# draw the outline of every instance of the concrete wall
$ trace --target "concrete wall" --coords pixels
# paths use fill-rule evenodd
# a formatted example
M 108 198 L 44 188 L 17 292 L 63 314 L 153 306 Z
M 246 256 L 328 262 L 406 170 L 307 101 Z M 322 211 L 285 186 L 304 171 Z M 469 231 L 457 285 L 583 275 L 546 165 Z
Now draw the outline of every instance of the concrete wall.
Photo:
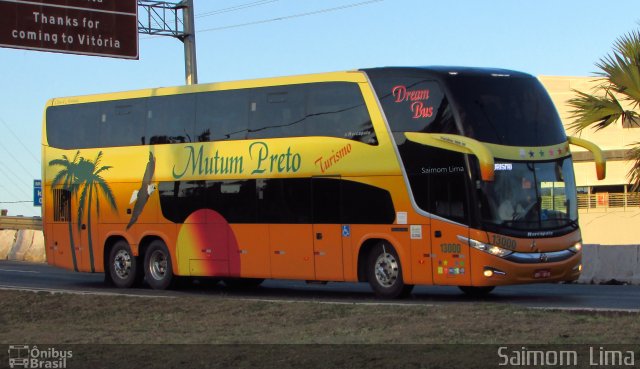
M 627 211 L 611 209 L 603 210 L 593 209 L 579 211 L 579 221 L 583 242 L 584 244 L 603 245 L 640 245 L 640 208 L 628 208 Z
M 15 241 L 17 231 L 13 230 L 0 230 L 0 260 L 7 260 L 9 254 L 13 248 Z
M 43 235 L 43 231 L 27 230 L 0 230 L 0 260 L 26 261 L 31 262 L 42 263 L 46 262 L 46 258 Z
M 640 245 L 607 246 L 605 245 L 584 245 L 583 250 L 583 270 L 579 280 L 580 283 L 593 283 L 595 284 L 606 283 L 614 281 L 635 284 L 640 284 Z

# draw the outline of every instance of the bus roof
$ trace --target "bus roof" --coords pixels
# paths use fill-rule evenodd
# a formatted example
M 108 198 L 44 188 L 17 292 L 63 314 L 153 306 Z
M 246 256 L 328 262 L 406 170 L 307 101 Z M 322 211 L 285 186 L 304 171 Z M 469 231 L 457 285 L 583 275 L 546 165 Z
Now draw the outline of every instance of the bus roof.
M 418 73 L 432 78 L 438 80 L 446 79 L 455 76 L 480 77 L 504 77 L 527 78 L 536 78 L 529 74 L 517 71 L 507 69 L 495 68 L 466 67 L 458 66 L 423 66 L 421 67 L 392 67 L 370 68 L 361 69 L 368 74 L 382 76 L 386 74 L 413 73 Z
M 194 85 L 187 85 L 168 87 L 161 87 L 117 92 L 65 97 L 53 98 L 48 101 L 46 106 L 53 106 L 104 101 L 126 99 L 189 93 L 262 87 L 292 84 L 298 84 L 318 82 L 366 82 L 366 78 L 362 71 L 354 70 L 349 71 L 344 71 L 299 75 L 232 81 L 205 83 Z
M 118 92 L 104 93 L 76 96 L 53 98 L 48 101 L 46 106 L 52 106 L 103 101 L 166 95 L 212 91 L 261 87 L 318 82 L 333 82 L 337 81 L 356 82 L 367 82 L 364 74 L 376 76 L 392 75 L 402 73 L 419 73 L 437 80 L 444 80 L 453 76 L 482 76 L 530 78 L 536 78 L 528 74 L 506 69 L 445 66 L 406 67 L 391 67 L 367 68 L 355 70 L 299 75 L 232 81 L 208 83 L 168 87 L 160 87 Z

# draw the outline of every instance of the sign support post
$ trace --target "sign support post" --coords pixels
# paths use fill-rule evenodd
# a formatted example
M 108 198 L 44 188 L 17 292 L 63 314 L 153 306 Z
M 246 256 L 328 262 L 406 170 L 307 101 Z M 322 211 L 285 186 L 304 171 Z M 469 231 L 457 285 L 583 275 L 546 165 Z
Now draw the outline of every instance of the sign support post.
M 185 57 L 185 70 L 186 84 L 188 85 L 197 84 L 197 68 L 196 53 L 195 30 L 193 0 L 183 0 L 182 5 L 184 6 L 183 10 L 185 38 L 183 38 Z
M 170 36 L 178 39 L 183 42 L 184 46 L 185 64 L 185 73 L 186 85 L 198 84 L 197 71 L 196 50 L 193 0 L 182 0 L 177 3 L 169 3 L 165 1 L 149 0 L 138 0 L 138 5 L 141 10 L 142 15 L 138 20 L 138 29 L 139 33 L 155 36 Z

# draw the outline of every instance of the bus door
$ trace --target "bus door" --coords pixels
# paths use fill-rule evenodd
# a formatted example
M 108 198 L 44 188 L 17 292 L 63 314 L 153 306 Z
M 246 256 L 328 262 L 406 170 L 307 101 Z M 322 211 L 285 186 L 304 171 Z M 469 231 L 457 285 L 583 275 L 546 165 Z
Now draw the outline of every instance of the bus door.
M 71 202 L 72 196 L 70 191 L 56 188 L 51 190 L 52 204 L 53 215 L 45 218 L 53 222 L 47 224 L 47 237 L 45 238 L 47 250 L 47 256 L 49 263 L 61 267 L 72 270 L 78 270 L 77 254 L 80 250 L 76 250 L 77 237 L 77 225 L 72 223 L 71 216 Z M 45 207 L 50 202 L 45 201 Z
M 314 177 L 312 183 L 313 234 L 314 250 L 315 279 L 323 281 L 344 281 L 343 264 L 342 229 L 340 222 L 340 206 L 341 200 L 340 181 L 340 177 Z
M 469 237 L 469 231 L 468 227 L 438 219 L 432 219 L 431 231 L 433 280 L 434 284 L 441 285 L 467 286 L 471 284 L 469 252 L 468 245 L 463 243 L 457 236 Z
M 311 221 L 311 185 L 309 179 L 299 178 L 278 178 L 274 179 L 257 179 L 258 208 L 259 218 L 268 223 L 269 237 L 270 269 L 272 278 L 307 280 L 314 280 L 313 240 L 312 236 L 313 228 Z
M 97 247 L 96 239 L 98 239 L 97 212 L 95 208 L 90 206 L 88 209 L 85 209 L 82 219 L 75 217 L 73 226 L 79 237 L 76 244 L 76 252 L 78 261 L 79 271 L 88 272 L 96 272 L 96 265 L 102 265 L 103 256 L 101 251 L 103 247 Z M 89 237 L 91 237 L 91 241 L 90 243 Z M 100 261 L 96 258 L 99 257 Z

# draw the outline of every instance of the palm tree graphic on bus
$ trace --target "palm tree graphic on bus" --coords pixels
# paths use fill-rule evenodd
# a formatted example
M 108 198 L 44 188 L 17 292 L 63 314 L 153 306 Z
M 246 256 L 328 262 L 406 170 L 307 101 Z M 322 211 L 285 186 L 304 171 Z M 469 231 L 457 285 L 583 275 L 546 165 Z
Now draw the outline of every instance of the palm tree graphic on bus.
M 77 209 L 78 231 L 81 231 L 83 227 L 83 220 L 86 212 L 87 222 L 88 244 L 91 272 L 95 272 L 94 265 L 94 256 L 93 254 L 91 216 L 93 207 L 95 204 L 96 214 L 100 214 L 100 196 L 103 195 L 106 199 L 112 211 L 117 211 L 117 207 L 113 193 L 111 189 L 102 176 L 102 173 L 107 171 L 113 167 L 109 166 L 100 166 L 103 154 L 101 150 L 94 159 L 90 160 L 80 156 L 80 151 L 78 151 L 71 162 L 66 155 L 62 155 L 62 159 L 55 159 L 49 162 L 49 166 L 60 166 L 64 167 L 56 174 L 52 183 L 52 187 L 59 185 L 77 198 L 79 197 Z M 72 255 L 75 270 L 77 270 L 77 262 L 76 258 L 73 238 L 72 221 L 68 218 L 69 226 L 69 236 Z

